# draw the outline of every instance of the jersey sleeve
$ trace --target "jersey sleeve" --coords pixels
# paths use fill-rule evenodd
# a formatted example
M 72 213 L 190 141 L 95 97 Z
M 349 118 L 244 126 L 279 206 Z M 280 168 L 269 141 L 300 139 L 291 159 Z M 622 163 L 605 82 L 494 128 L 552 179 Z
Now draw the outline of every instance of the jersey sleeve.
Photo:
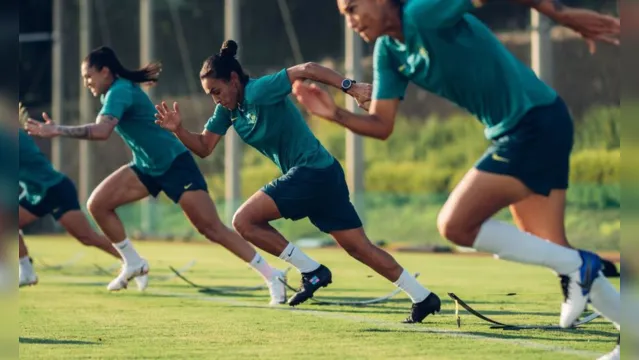
M 274 74 L 267 75 L 253 80 L 247 84 L 245 98 L 249 103 L 259 105 L 268 105 L 276 103 L 285 99 L 292 91 L 292 86 L 286 69 L 282 69 L 282 70 Z
M 205 125 L 205 129 L 210 132 L 220 135 L 225 135 L 228 129 L 232 124 L 231 113 L 226 109 L 222 106 L 218 104 L 215 109 L 214 113 L 209 119 Z
M 477 0 L 412 0 L 406 6 L 403 12 L 412 18 L 412 19 L 419 27 L 432 29 L 445 27 L 454 25 L 467 13 L 481 6 L 484 2 Z
M 123 115 L 130 106 L 131 108 L 133 101 L 133 88 L 129 86 L 117 84 L 108 91 L 103 100 L 103 105 L 99 115 L 108 115 L 116 118 L 121 121 Z
M 373 85 L 373 100 L 380 100 L 403 99 L 407 87 L 409 82 L 407 78 L 399 72 L 399 65 L 392 57 L 381 38 L 376 41 L 374 52 L 374 62 Z

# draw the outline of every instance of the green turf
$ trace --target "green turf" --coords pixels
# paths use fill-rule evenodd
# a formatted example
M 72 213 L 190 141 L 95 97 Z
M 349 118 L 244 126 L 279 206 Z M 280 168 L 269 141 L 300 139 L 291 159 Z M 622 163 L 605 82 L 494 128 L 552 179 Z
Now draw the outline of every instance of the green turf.
M 489 317 L 509 323 L 552 324 L 557 322 L 561 296 L 557 280 L 549 270 L 494 260 L 490 257 L 412 254 L 393 254 L 409 271 L 422 273 L 419 280 L 441 296 L 443 303 L 441 314 L 427 318 L 422 325 L 400 325 L 410 306 L 407 296 L 400 294 L 385 304 L 356 308 L 305 304 L 292 310 L 287 306 L 268 308 L 268 291 L 222 295 L 201 294 L 178 279 L 164 281 L 152 280 L 145 294 L 133 289 L 109 294 L 104 287 L 111 277 L 94 274 L 94 263 L 107 267 L 115 261 L 95 250 L 84 248 L 69 238 L 28 237 L 27 244 L 35 261 L 41 283 L 34 287 L 20 289 L 20 357 L 26 359 L 235 359 L 296 359 L 300 358 L 353 359 L 592 359 L 611 350 L 615 343 L 617 332 L 607 321 L 599 319 L 576 330 L 550 331 L 528 330 L 514 332 L 490 329 L 485 323 L 462 310 L 462 329 L 458 331 L 454 318 L 454 306 L 446 294 L 452 291 Z M 218 287 L 260 285 L 260 279 L 252 270 L 218 246 L 203 244 L 157 243 L 139 242 L 136 247 L 151 263 L 151 276 L 159 277 L 171 274 L 167 266 L 181 267 L 195 258 L 197 264 L 185 274 L 195 282 Z M 358 299 L 380 296 L 394 290 L 392 285 L 337 249 L 309 250 L 310 254 L 333 270 L 333 284 L 317 293 L 317 298 L 336 299 Z M 37 258 L 51 264 L 64 262 L 80 252 L 85 253 L 80 261 L 62 270 L 47 270 L 38 265 Z M 288 280 L 296 287 L 300 276 L 293 269 Z M 268 261 L 283 269 L 287 264 L 269 255 Z M 504 296 L 515 291 L 517 296 Z

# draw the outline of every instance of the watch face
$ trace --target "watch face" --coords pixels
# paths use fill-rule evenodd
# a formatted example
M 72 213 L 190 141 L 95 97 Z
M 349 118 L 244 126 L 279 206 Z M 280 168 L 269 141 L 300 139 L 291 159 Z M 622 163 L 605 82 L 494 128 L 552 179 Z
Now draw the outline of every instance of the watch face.
M 352 81 L 349 79 L 344 79 L 342 82 L 342 88 L 345 89 L 350 89 L 350 88 L 352 85 Z

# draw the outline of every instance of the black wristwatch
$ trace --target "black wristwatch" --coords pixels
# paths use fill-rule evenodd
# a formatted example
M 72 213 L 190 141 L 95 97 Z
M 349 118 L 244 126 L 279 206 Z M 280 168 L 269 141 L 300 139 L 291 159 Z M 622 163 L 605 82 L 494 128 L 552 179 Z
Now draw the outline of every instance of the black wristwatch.
M 346 93 L 352 86 L 352 85 L 356 83 L 356 81 L 347 78 L 342 81 L 341 86 L 342 91 Z

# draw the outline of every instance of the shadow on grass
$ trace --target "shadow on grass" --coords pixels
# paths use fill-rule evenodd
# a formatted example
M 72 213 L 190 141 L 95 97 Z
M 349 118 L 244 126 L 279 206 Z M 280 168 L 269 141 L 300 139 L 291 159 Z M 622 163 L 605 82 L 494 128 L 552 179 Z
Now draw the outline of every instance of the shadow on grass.
M 100 343 L 94 342 L 75 340 L 51 339 L 37 338 L 31 338 L 19 337 L 19 344 L 34 344 L 57 345 L 95 345 Z

